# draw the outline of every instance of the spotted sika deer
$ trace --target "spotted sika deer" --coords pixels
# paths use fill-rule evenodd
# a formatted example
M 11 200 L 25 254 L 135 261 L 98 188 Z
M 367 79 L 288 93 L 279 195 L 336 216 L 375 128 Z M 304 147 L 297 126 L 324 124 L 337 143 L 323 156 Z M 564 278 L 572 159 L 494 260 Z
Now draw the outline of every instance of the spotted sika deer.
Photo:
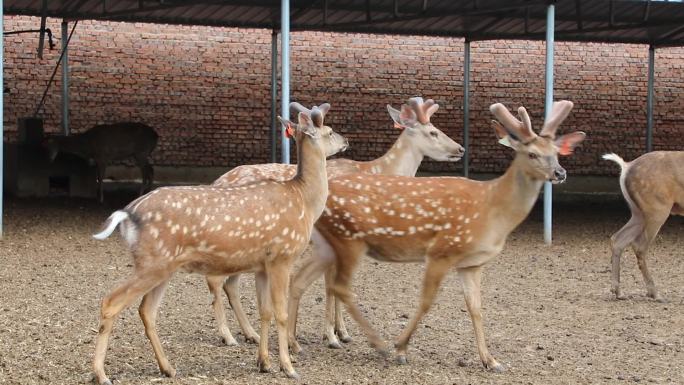
M 151 188 L 153 180 L 153 168 L 149 160 L 150 155 L 156 146 L 159 136 L 153 128 L 141 123 L 127 122 L 97 125 L 83 133 L 67 136 L 55 136 L 47 139 L 48 156 L 52 162 L 60 151 L 73 154 L 95 163 L 97 170 L 98 200 L 103 202 L 103 180 L 105 176 L 106 167 L 114 161 L 130 158 L 134 159 L 141 171 L 142 183 L 140 190 L 141 195 Z
M 647 295 L 659 301 L 664 301 L 657 291 L 646 262 L 647 251 L 661 227 L 670 215 L 684 215 L 684 152 L 678 151 L 667 152 L 663 151 L 658 151 L 645 154 L 630 162 L 626 162 L 619 156 L 615 154 L 605 154 L 602 158 L 616 162 L 621 167 L 620 184 L 623 195 L 629 206 L 632 215 L 629 221 L 621 229 L 611 236 L 612 260 L 612 291 L 619 300 L 625 298 L 620 289 L 620 258 L 626 247 L 631 246 L 636 255 L 639 268 L 643 276 L 647 289 Z
M 181 270 L 209 275 L 227 275 L 248 271 L 256 273 L 257 294 L 261 323 L 261 332 L 257 363 L 261 371 L 271 370 L 268 352 L 268 335 L 271 318 L 275 315 L 279 339 L 280 368 L 290 377 L 298 377 L 291 363 L 288 351 L 286 302 L 290 269 L 294 260 L 308 245 L 313 225 L 324 208 L 328 187 L 325 158 L 347 147 L 346 139 L 329 130 L 325 131 L 316 129 L 308 116 L 299 113 L 299 124 L 294 130 L 292 123 L 286 122 L 289 131 L 296 135 L 298 160 L 297 173 L 291 180 L 281 181 L 269 180 L 233 188 L 223 188 L 208 186 L 160 188 L 134 201 L 124 209 L 114 212 L 104 224 L 104 229 L 93 237 L 104 240 L 121 223 L 121 233 L 132 251 L 135 266 L 133 275 L 102 300 L 100 324 L 93 365 L 97 381 L 101 384 L 111 384 L 104 371 L 104 360 L 114 318 L 137 298 L 143 296 L 139 311 L 162 373 L 174 377 L 175 371 L 166 358 L 156 331 L 157 310 L 166 287 L 174 272 Z
M 464 149 L 431 123 L 430 118 L 440 107 L 432 99 L 424 100 L 419 97 L 409 99 L 409 105 L 403 104 L 400 111 L 388 105 L 387 108 L 396 128 L 403 130 L 399 137 L 387 153 L 377 159 L 370 161 L 356 161 L 345 159 L 328 160 L 328 177 L 355 172 L 378 174 L 414 176 L 424 157 L 428 157 L 440 161 L 458 161 L 464 155 Z M 247 341 L 257 341 L 258 337 L 249 324 L 240 303 L 238 289 L 239 275 L 233 275 L 226 280 L 222 277 L 207 277 L 208 286 L 214 297 L 214 311 L 223 340 L 229 344 L 237 344 L 228 328 L 220 296 L 221 282 Z M 294 166 L 282 164 L 241 165 L 222 176 L 214 182 L 214 186 L 234 186 L 266 179 L 285 180 L 292 177 L 296 171 Z M 339 304 L 329 292 L 327 298 L 327 320 L 325 335 L 329 346 L 335 348 L 341 347 L 338 337 L 344 342 L 350 342 L 351 338 L 346 330 Z M 322 257 L 311 260 L 312 264 L 307 266 L 305 270 L 316 270 L 320 268 L 318 264 L 331 258 L 329 254 L 330 246 L 314 231 L 312 239 L 314 245 L 313 251 Z M 320 119 L 314 119 L 314 124 L 320 127 L 326 127 L 323 120 L 331 105 L 326 103 L 318 107 L 322 112 Z M 291 107 L 302 113 L 311 114 L 310 110 L 297 103 L 292 103 Z M 296 320 L 296 305 L 290 304 L 289 316 Z M 291 340 L 292 350 L 298 353 L 301 349 L 295 340 Z M 311 282 L 298 282 L 293 288 L 308 286 Z M 291 329 L 296 322 L 290 322 Z
M 516 154 L 511 165 L 502 177 L 485 182 L 453 177 L 419 178 L 377 175 L 369 178 L 367 174 L 352 174 L 330 179 L 328 201 L 316 228 L 332 249 L 335 272 L 332 291 L 344 302 L 353 318 L 359 323 L 373 345 L 381 351 L 385 349 L 384 343 L 362 315 L 354 300 L 350 286 L 353 272 L 360 258 L 365 255 L 379 261 L 394 262 L 426 262 L 421 298 L 418 310 L 396 342 L 398 362 L 405 363 L 408 343 L 418 324 L 431 306 L 443 278 L 452 267 L 456 269 L 463 284 L 466 304 L 474 326 L 478 352 L 485 367 L 495 371 L 505 369 L 487 350 L 482 323 L 480 283 L 483 267 L 501 251 L 508 236 L 527 216 L 537 198 L 543 181 L 563 182 L 567 172 L 559 165 L 557 156 L 570 154 L 573 148 L 584 139 L 584 132 L 575 132 L 555 139 L 555 132 L 572 108 L 572 102 L 562 101 L 554 104 L 552 113 L 538 136 L 532 129 L 530 120 L 524 108 L 519 108 L 520 122 L 501 104 L 493 104 L 489 109 L 500 122 L 494 121 L 493 125 L 503 144 L 514 149 Z M 292 288 L 291 304 L 299 300 L 295 296 L 303 291 Z

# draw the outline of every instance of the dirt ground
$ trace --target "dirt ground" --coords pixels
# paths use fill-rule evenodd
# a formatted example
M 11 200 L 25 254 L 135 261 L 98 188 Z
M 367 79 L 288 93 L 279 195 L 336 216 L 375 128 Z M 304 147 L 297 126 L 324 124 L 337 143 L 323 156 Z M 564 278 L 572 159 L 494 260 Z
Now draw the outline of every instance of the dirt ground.
M 558 205 L 555 211 L 555 244 L 548 248 L 541 243 L 541 215 L 537 209 L 511 237 L 502 254 L 485 271 L 483 283 L 485 331 L 491 353 L 508 368 L 504 374 L 485 372 L 477 358 L 471 321 L 465 309 L 461 286 L 454 273 L 446 279 L 436 303 L 415 334 L 409 350 L 409 365 L 401 366 L 378 356 L 368 345 L 355 324 L 346 317 L 354 341 L 337 351 L 322 345 L 323 308 L 322 281 L 317 282 L 303 299 L 298 330 L 304 348 L 295 365 L 303 384 L 615 384 L 638 383 L 684 384 L 684 259 L 682 255 L 684 220 L 672 217 L 661 232 L 648 260 L 658 286 L 668 303 L 659 303 L 648 299 L 632 251 L 623 258 L 623 288 L 629 299 L 615 302 L 609 292 L 610 279 L 608 237 L 625 223 L 629 216 L 624 203 L 588 205 Z M 131 260 L 118 234 L 105 241 L 95 241 L 89 236 L 121 202 L 109 202 L 104 207 L 89 201 L 10 200 L 6 202 L 5 236 L 0 243 L 0 384 L 76 384 L 89 382 L 100 299 L 131 272 Z M 256 346 L 244 342 L 234 318 L 229 311 L 230 327 L 242 345 L 238 347 L 222 346 L 210 308 L 211 299 L 202 276 L 177 273 L 167 291 L 159 316 L 159 332 L 168 356 L 178 371 L 177 379 L 162 379 L 137 313 L 137 305 L 126 310 L 116 322 L 105 368 L 116 384 L 294 384 L 280 373 L 262 374 L 256 370 Z M 391 264 L 366 261 L 358 272 L 354 287 L 366 316 L 388 341 L 397 336 L 416 307 L 422 264 Z M 242 279 L 242 301 L 253 324 L 258 331 L 252 278 Z M 275 331 L 272 327 L 271 358 L 277 368 Z

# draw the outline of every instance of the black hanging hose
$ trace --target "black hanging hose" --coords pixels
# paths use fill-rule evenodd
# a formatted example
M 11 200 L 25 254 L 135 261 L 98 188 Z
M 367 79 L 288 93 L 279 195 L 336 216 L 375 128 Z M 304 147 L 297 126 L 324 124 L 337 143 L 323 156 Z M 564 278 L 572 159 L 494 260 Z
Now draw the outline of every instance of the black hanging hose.
M 68 47 L 73 34 L 78 23 L 78 20 L 76 20 L 68 37 L 65 45 L 56 64 L 53 72 L 50 78 L 40 101 L 35 110 L 34 116 L 37 116 L 44 104 L 47 94 L 52 83 L 66 51 Z
M 28 30 L 20 30 L 3 32 L 3 35 L 7 36 L 12 35 L 18 34 L 42 32 L 42 30 L 40 29 L 32 29 Z M 54 44 L 52 32 L 50 28 L 45 28 L 45 33 L 47 33 L 48 37 L 49 44 L 50 50 L 54 49 Z

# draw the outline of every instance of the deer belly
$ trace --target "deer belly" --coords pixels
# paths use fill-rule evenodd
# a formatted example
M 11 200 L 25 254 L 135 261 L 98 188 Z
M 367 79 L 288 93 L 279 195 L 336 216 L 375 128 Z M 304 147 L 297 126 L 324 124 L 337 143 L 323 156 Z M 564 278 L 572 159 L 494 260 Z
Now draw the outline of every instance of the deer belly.
M 421 247 L 417 247 L 407 242 L 397 239 L 396 241 L 388 240 L 384 240 L 382 243 L 378 242 L 377 243 L 369 242 L 368 245 L 367 256 L 376 260 L 386 262 L 423 262 L 425 258 L 425 249 Z

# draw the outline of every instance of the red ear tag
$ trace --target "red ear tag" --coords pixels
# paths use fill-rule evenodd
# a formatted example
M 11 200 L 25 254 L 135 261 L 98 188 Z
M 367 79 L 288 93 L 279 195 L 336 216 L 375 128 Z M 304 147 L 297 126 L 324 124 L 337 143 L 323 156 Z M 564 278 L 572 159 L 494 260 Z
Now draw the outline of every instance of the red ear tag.
M 401 129 L 405 128 L 404 127 L 404 125 L 403 127 L 400 123 L 394 122 L 394 128 Z
M 285 136 L 289 139 L 294 137 L 295 130 L 294 129 L 291 124 L 288 124 L 285 131 Z
M 564 141 L 559 149 L 558 153 L 563 156 L 571 155 L 573 152 L 572 146 L 570 145 L 570 141 Z

